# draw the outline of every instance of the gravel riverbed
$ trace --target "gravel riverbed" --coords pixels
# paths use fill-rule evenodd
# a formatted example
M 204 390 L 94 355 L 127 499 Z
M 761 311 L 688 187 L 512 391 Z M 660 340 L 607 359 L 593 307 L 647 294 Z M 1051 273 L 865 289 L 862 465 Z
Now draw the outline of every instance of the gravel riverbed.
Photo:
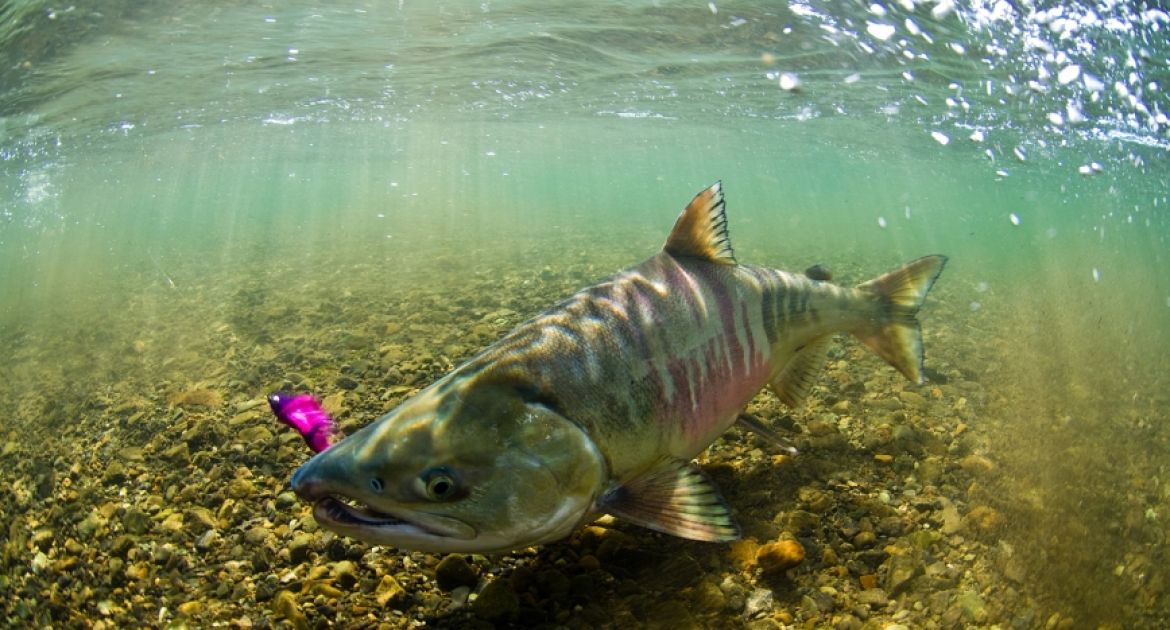
M 549 303 L 607 272 L 591 264 L 470 277 L 455 298 L 443 286 L 403 289 L 389 306 L 374 288 L 345 292 L 328 278 L 304 291 L 322 297 L 318 308 L 288 304 L 262 282 L 201 285 L 154 319 L 166 322 L 201 304 L 230 304 L 195 327 L 159 326 L 111 332 L 77 323 L 73 338 L 10 334 L 13 359 L 4 376 L 15 392 L 12 428 L 0 443 L 0 510 L 6 530 L 0 574 L 0 617 L 7 625 L 69 627 L 522 627 L 805 628 L 1005 628 L 1160 627 L 1168 617 L 1162 502 L 1167 494 L 1156 453 L 1120 459 L 1096 448 L 1166 444 L 1167 431 L 1149 418 L 1131 420 L 1129 433 L 1079 437 L 1060 417 L 1024 421 L 1030 389 L 1003 363 L 1012 345 L 983 329 L 944 275 L 924 312 L 929 384 L 914 387 L 852 340 L 838 344 L 808 404 L 790 411 L 765 392 L 748 409 L 794 441 L 801 454 L 787 457 L 753 435 L 734 428 L 699 459 L 725 493 L 745 534 L 732 546 L 688 542 L 604 517 L 562 542 L 506 555 L 431 555 L 370 546 L 322 531 L 288 488 L 289 475 L 309 454 L 297 435 L 274 422 L 263 397 L 275 388 L 314 392 L 348 433 L 370 421 Z M 1113 497 L 1081 510 L 1060 500 L 1070 491 L 1082 505 L 1100 496 Z M 55 360 L 80 343 L 91 351 Z

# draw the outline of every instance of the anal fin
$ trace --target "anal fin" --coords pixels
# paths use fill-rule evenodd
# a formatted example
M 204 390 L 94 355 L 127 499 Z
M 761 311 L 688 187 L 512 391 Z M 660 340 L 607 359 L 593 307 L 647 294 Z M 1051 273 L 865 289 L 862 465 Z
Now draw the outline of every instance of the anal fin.
M 607 491 L 597 503 L 602 511 L 650 529 L 688 539 L 709 542 L 726 542 L 739 539 L 740 533 L 727 504 L 712 481 L 696 465 L 682 460 L 668 458 L 662 460 L 644 473 L 624 484 Z
M 832 334 L 827 334 L 816 338 L 798 350 L 794 354 L 771 382 L 770 386 L 779 399 L 790 408 L 796 408 L 805 400 L 825 364 L 828 351 L 832 342 Z

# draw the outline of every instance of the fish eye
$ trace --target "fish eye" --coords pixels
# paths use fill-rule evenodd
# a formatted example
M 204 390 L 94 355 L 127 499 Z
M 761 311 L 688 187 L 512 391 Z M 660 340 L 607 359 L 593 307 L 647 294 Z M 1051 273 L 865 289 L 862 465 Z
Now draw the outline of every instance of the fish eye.
M 436 467 L 424 471 L 418 479 L 423 495 L 431 501 L 442 501 L 456 498 L 459 492 L 459 486 L 454 475 L 446 467 Z
M 373 492 L 378 493 L 382 493 L 384 489 L 384 484 L 383 480 L 379 477 L 372 477 L 369 482 L 370 488 Z

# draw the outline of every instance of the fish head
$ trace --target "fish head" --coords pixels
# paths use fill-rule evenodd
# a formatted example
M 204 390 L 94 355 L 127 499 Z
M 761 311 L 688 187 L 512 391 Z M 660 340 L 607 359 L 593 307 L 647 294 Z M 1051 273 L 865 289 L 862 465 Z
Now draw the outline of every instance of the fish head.
M 429 552 L 501 552 L 552 541 L 568 535 L 591 515 L 607 474 L 604 458 L 582 428 L 531 393 L 531 388 L 514 380 L 457 378 L 453 375 L 419 393 L 373 423 L 310 459 L 292 476 L 292 488 L 302 499 L 314 502 L 314 516 L 319 524 L 338 533 L 371 543 Z

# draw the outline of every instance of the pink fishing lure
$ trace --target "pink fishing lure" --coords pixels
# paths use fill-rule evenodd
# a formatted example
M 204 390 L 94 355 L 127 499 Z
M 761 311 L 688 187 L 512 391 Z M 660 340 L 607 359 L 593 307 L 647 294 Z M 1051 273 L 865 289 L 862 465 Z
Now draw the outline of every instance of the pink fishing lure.
M 296 395 L 282 391 L 269 394 L 268 400 L 273 412 L 279 421 L 297 430 L 313 452 L 318 453 L 327 449 L 339 438 L 336 425 L 329 415 L 311 395 L 305 394 Z

